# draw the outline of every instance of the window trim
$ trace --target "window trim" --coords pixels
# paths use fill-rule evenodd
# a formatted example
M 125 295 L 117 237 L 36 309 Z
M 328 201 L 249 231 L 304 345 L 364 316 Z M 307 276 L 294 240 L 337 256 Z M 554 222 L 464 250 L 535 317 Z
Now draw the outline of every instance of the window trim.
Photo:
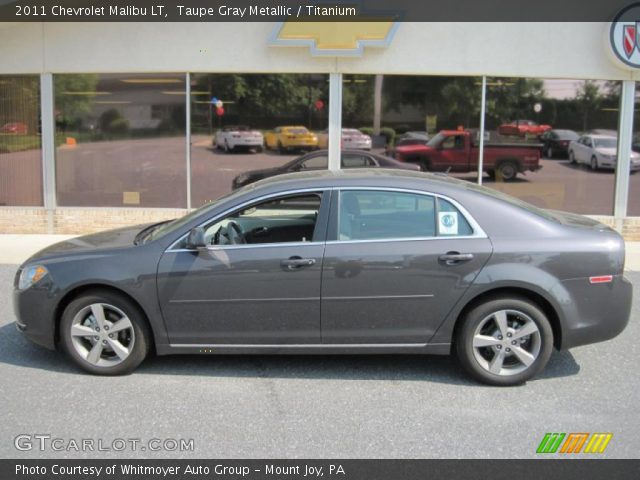
M 323 239 L 316 242 L 312 241 L 300 242 L 282 242 L 258 244 L 222 245 L 215 245 L 207 246 L 207 250 L 235 249 L 240 248 L 255 248 L 281 246 L 321 245 L 326 242 L 327 234 L 328 214 L 323 216 L 323 209 L 328 212 L 330 204 L 332 188 L 319 188 L 309 188 L 284 191 L 263 195 L 243 202 L 233 206 L 209 218 L 191 228 L 200 228 L 212 222 L 217 222 L 222 220 L 227 216 L 248 206 L 281 196 L 294 196 L 298 194 L 309 193 L 319 193 L 321 197 L 320 207 L 317 221 L 316 222 L 316 229 L 324 223 L 324 233 L 320 235 Z M 178 248 L 177 244 L 181 243 L 189 235 L 190 229 L 177 239 L 171 243 L 164 253 L 194 252 L 199 251 L 196 249 Z
M 332 202 L 331 218 L 329 219 L 330 225 L 326 243 L 334 245 L 339 244 L 366 243 L 376 243 L 409 241 L 442 240 L 455 240 L 489 238 L 472 215 L 457 201 L 445 195 L 437 193 L 412 189 L 406 189 L 398 187 L 366 187 L 358 186 L 356 187 L 337 187 L 333 189 L 337 194 Z M 469 224 L 473 231 L 472 235 L 448 236 L 441 236 L 437 235 L 426 237 L 397 237 L 374 239 L 338 240 L 339 228 L 339 222 L 341 194 L 342 190 L 347 191 L 376 191 L 406 193 L 415 194 L 434 198 L 435 202 L 436 214 L 437 212 L 437 204 L 439 199 L 445 200 L 449 202 L 456 208 Z M 437 221 L 436 223 L 436 230 L 438 230 Z

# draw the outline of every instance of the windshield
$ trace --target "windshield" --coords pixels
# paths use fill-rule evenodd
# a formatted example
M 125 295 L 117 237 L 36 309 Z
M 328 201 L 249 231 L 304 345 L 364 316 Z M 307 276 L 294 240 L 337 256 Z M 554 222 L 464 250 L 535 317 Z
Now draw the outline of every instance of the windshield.
M 438 134 L 431 138 L 427 143 L 427 145 L 433 147 L 437 147 L 446 137 L 447 136 L 442 133 L 438 133 Z
M 555 130 L 554 132 L 556 133 L 558 138 L 562 140 L 577 140 L 580 136 L 575 132 L 568 130 Z
M 290 134 L 303 134 L 308 133 L 308 130 L 307 129 L 303 127 L 298 127 L 300 128 L 290 128 L 285 130 L 285 133 Z
M 548 211 L 521 200 L 517 198 L 497 190 L 492 189 L 468 182 L 467 187 L 498 199 L 546 219 L 559 223 L 558 218 Z
M 617 139 L 613 138 L 596 138 L 594 139 L 595 147 L 598 148 L 616 148 L 617 146 Z

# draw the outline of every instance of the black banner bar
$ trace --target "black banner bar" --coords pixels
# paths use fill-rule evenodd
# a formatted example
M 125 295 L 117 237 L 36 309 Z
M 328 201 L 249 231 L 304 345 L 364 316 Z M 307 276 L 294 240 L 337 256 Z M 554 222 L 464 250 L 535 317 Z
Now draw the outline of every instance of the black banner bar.
M 155 479 L 230 480 L 242 479 L 253 480 L 301 480 L 321 479 L 326 480 L 427 480 L 434 479 L 479 480 L 483 479 L 500 480 L 519 480 L 540 479 L 549 480 L 596 479 L 637 480 L 640 476 L 640 460 L 552 459 L 529 460 L 201 460 L 0 460 L 0 479 L 5 480 L 98 479 L 117 480 L 151 478 Z
M 132 21 L 157 22 L 267 22 L 288 20 L 309 21 L 370 21 L 374 19 L 393 19 L 399 21 L 430 22 L 448 21 L 459 22 L 493 21 L 524 22 L 586 22 L 609 21 L 623 8 L 633 3 L 628 0 L 595 0 L 587 2 L 583 0 L 459 0 L 452 1 L 438 0 L 220 0 L 185 0 L 181 1 L 143 0 L 0 0 L 0 22 L 128 22 Z

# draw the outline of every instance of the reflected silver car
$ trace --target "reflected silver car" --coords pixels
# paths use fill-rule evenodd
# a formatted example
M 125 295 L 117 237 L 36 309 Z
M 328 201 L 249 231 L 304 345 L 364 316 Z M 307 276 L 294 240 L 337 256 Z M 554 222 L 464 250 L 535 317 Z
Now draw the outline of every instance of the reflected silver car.
M 617 137 L 611 136 L 590 134 L 583 136 L 576 140 L 570 142 L 568 149 L 569 158 L 571 163 L 589 165 L 592 170 L 605 169 L 609 169 L 614 170 L 617 162 Z M 632 151 L 630 161 L 630 170 L 635 171 L 640 170 L 640 154 Z
M 597 221 L 571 214 L 542 210 L 497 192 L 443 176 L 399 170 L 320 171 L 281 175 L 251 184 L 172 222 L 120 229 L 67 240 L 36 253 L 19 268 L 15 281 L 14 300 L 18 329 L 39 345 L 64 350 L 75 363 L 90 373 L 112 375 L 132 372 L 153 349 L 158 354 L 355 354 L 456 354 L 467 371 L 477 380 L 494 385 L 512 385 L 524 382 L 542 371 L 554 348 L 563 349 L 606 340 L 618 335 L 629 322 L 633 287 L 624 277 L 624 243 L 620 235 Z

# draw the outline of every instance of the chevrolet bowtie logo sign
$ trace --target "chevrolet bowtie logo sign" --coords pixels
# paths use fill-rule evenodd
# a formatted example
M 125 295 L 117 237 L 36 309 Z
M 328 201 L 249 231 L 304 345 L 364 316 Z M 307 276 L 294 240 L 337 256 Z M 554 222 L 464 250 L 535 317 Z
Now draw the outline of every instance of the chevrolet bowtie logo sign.
M 368 22 L 321 22 L 299 21 L 288 21 L 278 24 L 270 40 L 270 45 L 281 46 L 302 46 L 309 47 L 313 56 L 361 56 L 365 47 L 388 47 L 397 29 L 397 22 L 380 20 Z

